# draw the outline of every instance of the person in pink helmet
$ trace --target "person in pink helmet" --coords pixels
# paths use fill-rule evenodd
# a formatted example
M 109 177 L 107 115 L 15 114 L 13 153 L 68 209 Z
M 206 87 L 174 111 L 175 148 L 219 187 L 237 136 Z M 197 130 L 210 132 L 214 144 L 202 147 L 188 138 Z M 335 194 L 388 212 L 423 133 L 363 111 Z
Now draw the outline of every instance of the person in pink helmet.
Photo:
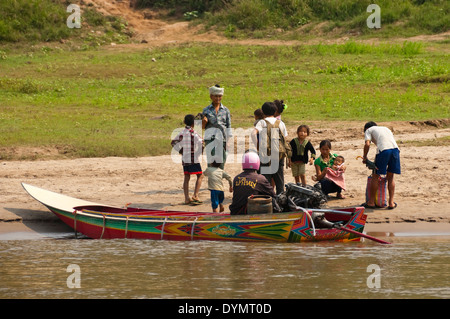
M 268 195 L 274 198 L 276 196 L 273 188 L 266 178 L 263 175 L 256 173 L 260 166 L 260 159 L 257 153 L 249 151 L 243 155 L 242 162 L 242 166 L 243 172 L 236 176 L 233 181 L 233 193 L 232 204 L 229 206 L 231 215 L 236 215 L 247 214 L 247 205 L 248 197 L 252 195 Z

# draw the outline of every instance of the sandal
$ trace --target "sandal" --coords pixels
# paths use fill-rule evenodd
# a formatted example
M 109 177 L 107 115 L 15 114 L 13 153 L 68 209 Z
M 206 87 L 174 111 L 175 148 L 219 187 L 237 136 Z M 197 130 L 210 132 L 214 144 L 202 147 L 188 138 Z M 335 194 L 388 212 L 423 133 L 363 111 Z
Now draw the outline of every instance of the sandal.
M 192 199 L 191 203 L 203 204 L 203 202 L 201 200 L 197 199 L 196 200 L 193 196 Z
M 389 206 L 388 207 L 389 211 L 390 210 L 394 209 L 398 206 L 396 202 L 394 202 L 394 206 L 393 207 Z
M 364 203 L 360 205 L 366 208 L 375 209 L 377 208 L 376 204 L 375 206 L 371 206 L 366 203 Z

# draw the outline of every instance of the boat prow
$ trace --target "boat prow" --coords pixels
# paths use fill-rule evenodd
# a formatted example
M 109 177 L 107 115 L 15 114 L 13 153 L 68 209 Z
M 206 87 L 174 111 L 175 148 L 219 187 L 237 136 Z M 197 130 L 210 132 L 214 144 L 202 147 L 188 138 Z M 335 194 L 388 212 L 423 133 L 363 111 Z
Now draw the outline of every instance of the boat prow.
M 104 206 L 104 205 L 80 199 L 61 194 L 24 183 L 21 183 L 24 189 L 28 192 L 30 196 L 48 208 L 53 212 L 55 208 L 55 210 L 68 212 L 73 212 L 74 207 L 81 206 Z

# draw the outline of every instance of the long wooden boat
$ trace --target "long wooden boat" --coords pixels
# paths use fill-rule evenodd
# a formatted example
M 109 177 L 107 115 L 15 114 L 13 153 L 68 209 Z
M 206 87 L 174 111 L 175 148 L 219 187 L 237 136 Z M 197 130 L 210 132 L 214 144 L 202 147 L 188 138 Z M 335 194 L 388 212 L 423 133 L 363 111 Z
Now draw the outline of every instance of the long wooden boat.
M 235 215 L 212 213 L 152 210 L 130 207 L 114 207 L 78 199 L 27 184 L 22 183 L 25 190 L 35 199 L 45 206 L 76 232 L 94 239 L 102 239 L 125 238 L 161 240 L 200 240 L 300 242 L 323 241 L 359 241 L 361 237 L 357 234 L 363 232 L 366 220 L 363 207 L 357 207 L 327 210 L 301 209 L 295 212 L 275 214 L 245 215 Z M 339 225 L 343 227 L 330 227 L 330 225 Z

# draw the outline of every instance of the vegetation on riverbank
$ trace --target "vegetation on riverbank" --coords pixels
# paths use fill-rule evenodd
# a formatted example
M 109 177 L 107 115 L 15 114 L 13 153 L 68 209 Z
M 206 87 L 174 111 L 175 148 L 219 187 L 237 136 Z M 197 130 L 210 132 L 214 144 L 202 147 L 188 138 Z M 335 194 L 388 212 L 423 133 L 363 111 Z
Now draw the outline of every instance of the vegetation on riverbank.
M 67 12 L 67 6 L 72 2 L 63 0 L 6 0 L 0 2 L 0 44 L 15 43 L 35 43 L 57 41 L 63 42 L 67 38 L 76 38 L 80 46 L 85 49 L 112 42 L 121 43 L 127 42 L 133 31 L 129 29 L 126 21 L 120 17 L 116 16 L 105 16 L 89 6 L 83 7 L 83 11 L 80 17 L 84 28 L 69 28 L 66 23 L 72 12 Z
M 448 31 L 450 27 L 450 1 L 440 0 L 425 1 L 421 0 L 402 0 L 398 1 L 382 0 L 375 1 L 381 11 L 381 17 L 382 29 L 368 29 L 366 20 L 373 11 L 367 12 L 367 7 L 375 2 L 371 0 L 342 0 L 338 1 L 330 0 L 213 0 L 206 1 L 189 0 L 136 0 L 137 7 L 166 8 L 171 16 L 184 12 L 184 17 L 189 20 L 198 19 L 209 28 L 216 28 L 230 37 L 249 37 L 264 38 L 271 37 L 297 39 L 309 34 L 326 33 L 332 32 L 340 34 L 350 33 L 369 36 L 386 37 L 436 33 Z
M 135 0 L 135 8 L 150 8 L 157 11 L 163 9 L 167 16 L 173 16 L 202 23 L 208 29 L 212 28 L 231 38 L 258 38 L 303 39 L 307 37 L 327 34 L 340 35 L 349 34 L 370 37 L 393 37 L 447 32 L 450 27 L 450 2 L 445 0 L 401 0 L 397 1 L 379 0 L 375 3 L 380 7 L 381 29 L 367 28 L 367 19 L 372 12 L 366 10 L 373 1 L 369 0 L 351 0 L 218 0 Z M 75 37 L 91 44 L 102 44 L 110 42 L 121 43 L 127 41 L 133 32 L 122 18 L 117 16 L 105 16 L 98 12 L 91 6 L 76 1 L 58 0 L 5 0 L 0 3 L 0 42 L 41 41 L 55 41 Z M 96 36 L 85 32 L 85 30 L 67 28 L 66 21 L 70 13 L 67 13 L 67 6 L 72 3 L 82 5 L 82 23 L 93 28 L 101 29 L 102 35 Z
M 69 51 L 57 47 L 37 46 L 25 50 L 7 52 L 0 62 L 0 147 L 54 147 L 60 153 L 70 157 L 166 155 L 170 150 L 170 134 L 175 128 L 181 127 L 184 114 L 200 112 L 209 102 L 208 86 L 218 83 L 225 87 L 224 103 L 231 109 L 234 127 L 252 127 L 252 112 L 267 100 L 284 99 L 289 107 L 282 117 L 289 127 L 315 120 L 372 120 L 379 121 L 449 118 L 449 61 L 442 44 L 426 44 L 409 42 L 389 44 L 368 44 L 349 42 L 342 44 L 318 45 L 267 46 L 197 44 L 164 46 L 151 49 L 108 49 Z M 0 158 L 6 159 L 12 156 L 0 151 Z

